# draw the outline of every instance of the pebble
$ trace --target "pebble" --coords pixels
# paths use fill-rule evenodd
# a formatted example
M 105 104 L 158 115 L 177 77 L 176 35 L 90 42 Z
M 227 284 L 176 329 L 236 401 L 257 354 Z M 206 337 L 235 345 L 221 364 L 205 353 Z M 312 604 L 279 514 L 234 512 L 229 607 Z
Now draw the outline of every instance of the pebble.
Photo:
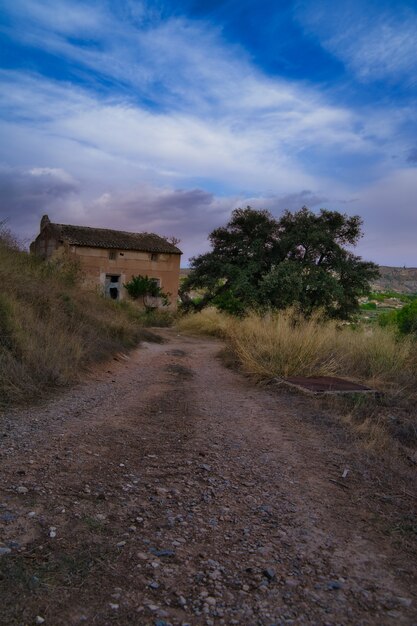
M 175 551 L 173 550 L 167 549 L 163 549 L 159 550 L 155 548 L 152 547 L 149 549 L 151 553 L 158 557 L 170 557 L 175 555 Z
M 342 584 L 338 581 L 329 581 L 327 585 L 328 590 L 338 590 L 342 588 Z
M 155 590 L 159 588 L 160 586 L 160 584 L 156 581 L 150 581 L 148 584 L 148 585 L 150 588 Z
M 109 603 L 110 608 L 113 610 L 118 610 L 119 608 L 119 604 L 113 603 Z
M 266 568 L 263 572 L 264 576 L 270 580 L 274 579 L 276 577 L 276 573 L 275 569 L 271 568 Z
M 28 493 L 28 488 L 24 486 L 18 486 L 16 489 L 17 493 L 20 494 L 24 495 L 24 494 Z
M 121 541 L 117 543 L 116 546 L 116 547 L 120 548 L 126 545 L 126 541 Z
M 402 597 L 398 597 L 397 600 L 399 604 L 407 608 L 409 608 L 412 604 L 412 600 L 408 598 Z
M 35 622 L 37 624 L 42 624 L 46 621 L 45 620 L 42 616 L 38 615 L 37 617 L 36 615 Z
M 57 533 L 56 532 L 56 527 L 51 526 L 49 529 L 49 537 L 51 538 L 55 538 Z
M 0 556 L 10 554 L 12 550 L 10 548 L 6 547 L 0 547 Z

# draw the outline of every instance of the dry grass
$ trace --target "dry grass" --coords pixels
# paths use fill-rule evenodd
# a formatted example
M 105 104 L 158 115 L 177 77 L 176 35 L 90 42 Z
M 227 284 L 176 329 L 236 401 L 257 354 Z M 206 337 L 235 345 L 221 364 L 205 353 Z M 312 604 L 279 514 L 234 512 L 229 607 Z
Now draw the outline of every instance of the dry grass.
M 186 316 L 179 323 L 179 328 L 187 332 L 202 333 L 227 338 L 239 359 L 244 370 L 261 377 L 278 377 L 294 375 L 340 375 L 374 384 L 379 383 L 385 386 L 413 386 L 417 379 L 417 360 L 415 340 L 408 338 L 399 339 L 391 329 L 376 327 L 351 328 L 332 321 L 323 321 L 318 315 L 307 320 L 299 317 L 291 310 L 263 315 L 253 313 L 242 319 L 232 318 L 214 309 L 207 309 L 200 313 Z
M 196 314 L 189 314 L 179 319 L 177 323 L 179 330 L 193 334 L 201 334 L 220 337 L 228 337 L 230 327 L 235 323 L 234 319 L 220 312 L 215 308 L 207 308 Z
M 29 255 L 0 242 L 0 279 L 3 287 L 0 296 L 0 403 L 18 402 L 39 395 L 47 387 L 64 385 L 76 379 L 81 369 L 91 362 L 102 359 L 112 353 L 133 345 L 140 339 L 141 331 L 133 308 L 123 307 L 94 293 L 83 291 L 80 286 L 77 267 L 70 263 L 60 266 L 48 265 Z
M 415 342 L 408 338 L 399 340 L 390 329 L 362 327 L 355 329 L 329 321 L 323 322 L 318 316 L 307 320 L 298 318 L 294 321 L 293 311 L 272 314 L 264 317 L 254 314 L 231 326 L 229 334 L 232 345 L 246 371 L 263 376 L 316 375 L 336 375 L 345 376 L 372 384 L 380 384 L 384 386 L 413 384 L 416 380 L 417 362 L 415 355 Z
M 365 326 L 354 328 L 331 321 L 324 321 L 317 316 L 307 320 L 298 318 L 292 310 L 274 313 L 263 316 L 253 313 L 242 319 L 232 318 L 209 308 L 201 313 L 187 316 L 179 322 L 180 329 L 187 332 L 204 333 L 225 338 L 243 370 L 259 379 L 268 379 L 293 375 L 335 375 L 365 383 L 384 392 L 384 397 L 377 399 L 372 398 L 347 400 L 337 399 L 330 401 L 332 410 L 336 411 L 370 447 L 377 449 L 387 448 L 388 441 L 393 441 L 413 447 L 417 442 L 417 430 L 414 407 L 417 400 L 417 356 L 416 341 L 410 337 L 399 338 L 391 329 Z

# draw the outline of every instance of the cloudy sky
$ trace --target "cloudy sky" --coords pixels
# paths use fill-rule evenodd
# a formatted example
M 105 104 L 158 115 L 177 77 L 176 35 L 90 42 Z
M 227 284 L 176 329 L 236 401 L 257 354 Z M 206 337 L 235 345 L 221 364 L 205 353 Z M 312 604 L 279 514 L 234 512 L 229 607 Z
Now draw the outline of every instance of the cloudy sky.
M 357 251 L 365 258 L 382 264 L 417 266 L 417 4 L 413 0 L 91 0 L 0 0 L 1 24 L 0 218 L 9 218 L 9 228 L 26 238 L 35 236 L 42 213 L 48 213 L 52 221 L 136 231 L 149 231 L 181 238 L 185 266 L 189 256 L 207 250 L 207 234 L 215 227 L 226 223 L 233 208 L 248 205 L 269 209 L 277 216 L 286 208 L 293 210 L 305 205 L 314 210 L 324 207 L 363 216 L 365 235 Z

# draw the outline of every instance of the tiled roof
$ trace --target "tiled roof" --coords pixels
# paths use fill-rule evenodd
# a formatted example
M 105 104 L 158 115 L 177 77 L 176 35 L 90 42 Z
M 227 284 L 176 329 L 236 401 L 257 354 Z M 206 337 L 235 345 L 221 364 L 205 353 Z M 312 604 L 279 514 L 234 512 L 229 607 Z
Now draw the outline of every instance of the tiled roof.
M 72 245 L 123 250 L 131 250 L 160 253 L 181 254 L 181 250 L 162 237 L 152 233 L 135 233 L 105 229 L 60 224 L 56 224 L 49 222 L 48 227 L 60 240 L 65 241 Z

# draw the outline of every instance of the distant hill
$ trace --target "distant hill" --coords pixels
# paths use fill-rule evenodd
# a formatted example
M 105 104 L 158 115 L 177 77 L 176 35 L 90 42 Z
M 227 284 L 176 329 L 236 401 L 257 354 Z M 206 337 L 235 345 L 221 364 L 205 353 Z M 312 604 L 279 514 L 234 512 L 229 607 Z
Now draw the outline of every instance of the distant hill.
M 412 294 L 417 293 L 417 268 L 404 268 L 396 267 L 380 266 L 381 277 L 373 282 L 372 286 L 375 291 L 394 291 L 399 293 Z

